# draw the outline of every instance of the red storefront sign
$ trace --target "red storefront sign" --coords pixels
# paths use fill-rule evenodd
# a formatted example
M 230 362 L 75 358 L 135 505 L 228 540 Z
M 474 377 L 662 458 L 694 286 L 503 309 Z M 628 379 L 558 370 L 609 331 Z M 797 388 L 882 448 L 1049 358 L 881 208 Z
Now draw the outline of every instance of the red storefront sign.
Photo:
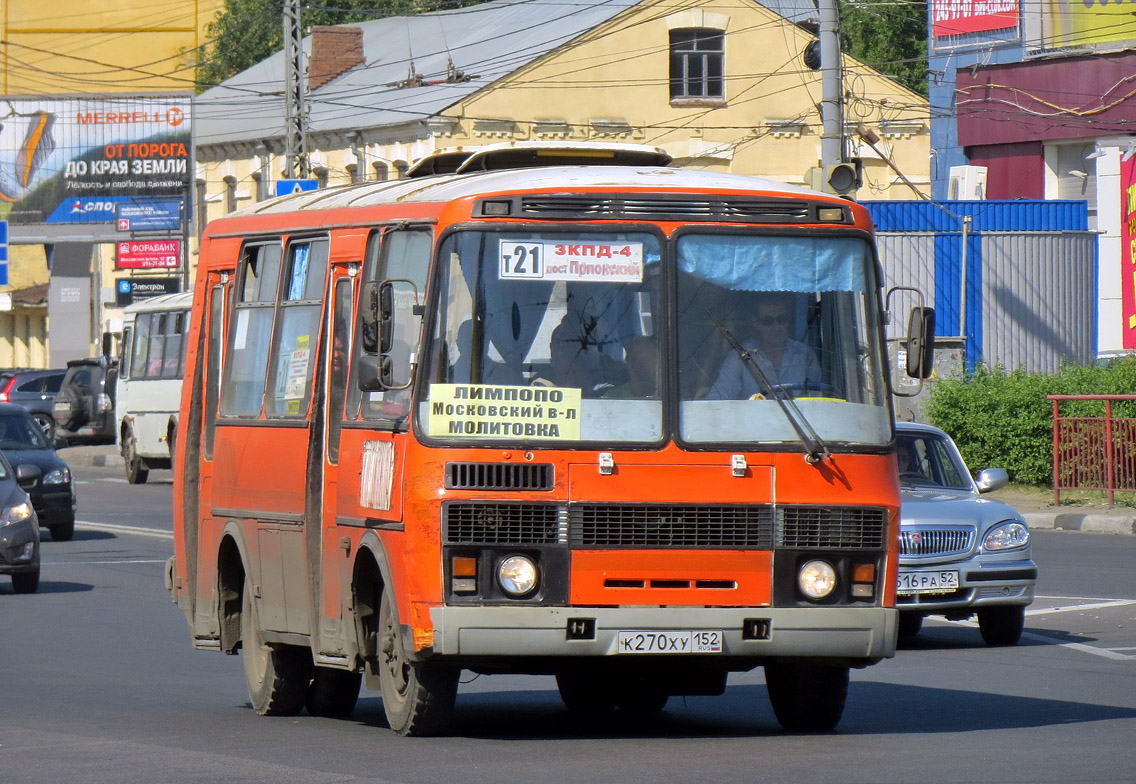
M 116 269 L 141 269 L 174 268 L 179 266 L 181 251 L 181 241 L 176 239 L 124 241 L 116 243 Z
M 1018 27 L 1018 0 L 933 0 L 933 36 L 938 37 Z

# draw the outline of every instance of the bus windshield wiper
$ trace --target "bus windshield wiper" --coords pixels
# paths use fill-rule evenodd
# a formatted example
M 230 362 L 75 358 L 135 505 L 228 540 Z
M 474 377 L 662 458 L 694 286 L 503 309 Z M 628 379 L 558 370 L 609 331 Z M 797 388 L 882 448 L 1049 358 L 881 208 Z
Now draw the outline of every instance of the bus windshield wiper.
M 760 388 L 770 397 L 776 400 L 806 451 L 805 460 L 811 465 L 821 462 L 830 456 L 827 446 L 794 401 L 781 385 L 772 383 L 748 350 L 742 345 L 719 319 L 707 311 L 706 315 L 710 318 L 729 343 L 733 350 L 737 352 L 743 363 Z

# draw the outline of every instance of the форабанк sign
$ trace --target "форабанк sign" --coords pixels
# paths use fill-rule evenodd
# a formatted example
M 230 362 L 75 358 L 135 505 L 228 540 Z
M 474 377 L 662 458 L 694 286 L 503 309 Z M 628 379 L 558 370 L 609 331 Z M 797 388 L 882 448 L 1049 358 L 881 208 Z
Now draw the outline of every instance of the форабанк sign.
M 114 223 L 117 204 L 141 197 L 186 198 L 190 183 L 190 95 L 104 96 L 0 100 L 0 216 L 15 224 L 70 223 Z

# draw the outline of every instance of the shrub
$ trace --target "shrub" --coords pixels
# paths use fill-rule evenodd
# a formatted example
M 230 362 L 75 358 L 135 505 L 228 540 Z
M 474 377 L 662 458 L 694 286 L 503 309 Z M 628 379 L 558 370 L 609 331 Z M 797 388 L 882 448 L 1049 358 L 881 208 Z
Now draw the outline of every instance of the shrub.
M 1136 394 L 1136 357 L 1125 357 L 1103 366 L 1064 365 L 1056 374 L 1046 374 L 977 365 L 971 374 L 962 378 L 937 380 L 931 389 L 926 414 L 930 422 L 948 432 L 954 439 L 968 464 L 973 468 L 996 466 L 1005 468 L 1013 481 L 1039 485 L 1052 483 L 1052 403 L 1045 396 L 1057 394 Z M 1062 416 L 1104 416 L 1104 403 L 1099 401 L 1062 402 Z M 1113 416 L 1136 417 L 1136 401 L 1113 403 Z

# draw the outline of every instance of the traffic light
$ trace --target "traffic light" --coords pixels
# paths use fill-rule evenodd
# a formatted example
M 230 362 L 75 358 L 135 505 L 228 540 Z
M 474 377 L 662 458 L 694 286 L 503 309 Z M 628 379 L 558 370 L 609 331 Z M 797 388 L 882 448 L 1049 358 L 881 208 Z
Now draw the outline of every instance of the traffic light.
M 855 158 L 850 161 L 831 164 L 826 164 L 822 167 L 813 167 L 806 173 L 805 180 L 807 185 L 813 189 L 837 195 L 849 199 L 854 199 L 857 191 L 862 184 L 862 164 L 861 159 Z

